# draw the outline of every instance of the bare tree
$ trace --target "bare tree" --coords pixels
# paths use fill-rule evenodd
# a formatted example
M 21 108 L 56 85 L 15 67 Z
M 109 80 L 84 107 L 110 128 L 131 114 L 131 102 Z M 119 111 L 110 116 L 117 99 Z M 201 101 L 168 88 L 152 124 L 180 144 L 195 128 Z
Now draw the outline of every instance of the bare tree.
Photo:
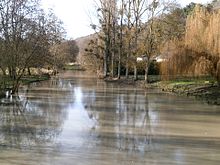
M 151 59 L 153 56 L 158 54 L 159 52 L 159 46 L 163 36 L 161 34 L 163 24 L 159 22 L 163 22 L 163 20 L 160 20 L 159 17 L 165 12 L 169 12 L 169 10 L 175 6 L 175 5 L 174 1 L 169 1 L 171 0 L 166 1 L 166 0 L 161 1 L 157 0 L 152 0 L 154 1 L 146 1 L 146 4 L 145 13 L 142 14 L 145 16 L 146 22 L 142 25 L 141 26 L 142 35 L 140 40 L 142 40 L 142 46 L 140 49 L 144 56 L 145 66 L 145 81 L 148 82 L 148 76 L 149 66 Z
M 119 9 L 120 20 L 119 33 L 119 44 L 118 59 L 118 79 L 120 79 L 121 75 L 121 63 L 123 52 L 123 42 L 124 22 L 123 23 L 124 19 L 125 5 L 124 0 L 121 0 L 120 5 L 121 7 Z
M 50 52 L 53 57 L 53 61 L 54 61 L 52 64 L 56 69 L 61 68 L 67 63 L 72 62 L 76 62 L 76 59 L 79 52 L 79 49 L 77 45 L 75 40 L 64 40 L 63 42 L 59 43 L 56 44 L 51 46 L 50 51 Z
M 138 41 L 140 34 L 141 30 L 142 18 L 144 15 L 146 11 L 146 0 L 133 0 L 132 3 L 133 7 L 134 21 L 134 31 L 135 29 L 134 36 L 134 48 L 133 53 L 134 59 L 133 64 L 134 62 L 134 79 L 137 80 L 138 78 L 137 68 L 137 64 L 136 59 L 139 54 L 138 53 Z
M 45 14 L 39 7 L 39 0 L 2 0 L 0 3 L 0 37 L 2 40 L 3 45 L 2 47 L 4 55 L 2 57 L 7 64 L 7 68 L 10 76 L 13 81 L 12 93 L 15 93 L 18 89 L 20 81 L 24 74 L 26 68 L 33 66 L 39 65 L 40 66 L 44 64 L 41 62 L 49 61 L 50 54 L 49 51 L 50 46 L 61 39 L 62 35 L 61 31 L 63 30 L 61 24 L 52 12 L 46 17 Z
M 97 11 L 98 11 L 99 22 L 101 26 L 101 33 L 104 35 L 100 36 L 104 43 L 104 51 L 103 66 L 104 76 L 105 78 L 108 74 L 109 70 L 109 62 L 111 58 L 112 48 L 112 39 L 114 35 L 112 36 L 115 32 L 112 33 L 113 27 L 115 27 L 115 19 L 116 1 L 114 0 L 99 0 L 100 6 Z
M 103 58 L 104 78 L 110 70 L 109 63 L 111 58 L 111 68 L 112 76 L 114 76 L 115 64 L 117 61 L 117 69 L 118 73 L 117 77 L 120 78 L 121 74 L 121 69 L 125 64 L 126 72 L 126 76 L 128 79 L 129 69 L 131 63 L 133 65 L 134 73 L 134 78 L 136 81 L 138 77 L 138 73 L 137 71 L 138 65 L 136 60 L 139 55 L 144 55 L 146 60 L 145 63 L 145 79 L 147 83 L 148 70 L 151 57 L 156 54 L 159 50 L 159 46 L 160 37 L 159 32 L 162 28 L 159 29 L 161 19 L 159 18 L 165 10 L 168 14 L 169 12 L 168 10 L 173 1 L 169 0 L 123 0 L 117 1 L 113 0 L 109 1 L 103 0 L 99 0 L 98 16 L 99 20 L 100 26 L 98 33 L 99 39 L 103 42 L 104 53 Z
M 132 0 L 127 0 L 126 5 L 127 3 L 125 10 L 125 15 L 127 23 L 126 26 L 126 33 L 125 31 L 127 44 L 126 48 L 127 46 L 126 53 L 126 78 L 128 78 L 129 74 L 129 62 L 131 55 L 132 51 L 131 53 L 132 49 L 131 51 L 132 37 L 132 8 L 131 10 L 132 4 Z

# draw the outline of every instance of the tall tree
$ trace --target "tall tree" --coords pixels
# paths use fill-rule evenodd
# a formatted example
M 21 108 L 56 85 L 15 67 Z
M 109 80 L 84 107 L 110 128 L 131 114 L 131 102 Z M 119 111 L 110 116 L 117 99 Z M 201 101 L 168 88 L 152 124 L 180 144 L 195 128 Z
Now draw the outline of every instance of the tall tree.
M 138 78 L 137 67 L 137 63 L 136 59 L 139 54 L 138 51 L 138 42 L 141 30 L 140 29 L 142 24 L 143 18 L 142 18 L 144 15 L 146 11 L 146 0 L 133 0 L 132 2 L 134 18 L 134 23 L 133 21 L 134 27 L 134 31 L 135 29 L 134 36 L 134 48 L 132 54 L 133 52 L 134 59 L 133 63 L 134 67 L 134 79 L 137 80 Z
M 219 19 L 220 15 L 219 11 L 211 10 L 210 12 L 210 9 L 200 5 L 197 5 L 194 10 L 193 14 L 191 15 L 187 18 L 186 41 L 186 48 L 190 50 L 192 54 L 196 54 L 195 58 L 195 62 L 200 61 L 204 64 L 203 67 L 207 68 L 208 72 L 217 79 L 217 80 L 220 85 L 220 29 L 220 23 Z M 198 68 L 202 68 L 200 67 L 196 67 L 195 70 L 198 74 Z
M 124 21 L 123 23 L 124 19 L 124 11 L 125 7 L 124 0 L 121 0 L 120 5 L 121 7 L 119 9 L 120 20 L 119 33 L 119 44 L 118 59 L 118 79 L 120 79 L 121 75 L 121 64 L 123 52 L 123 35 Z
M 109 68 L 109 62 L 111 58 L 112 48 L 112 38 L 115 38 L 111 35 L 115 33 L 116 32 L 112 32 L 114 26 L 115 28 L 115 23 L 116 15 L 115 17 L 116 4 L 116 0 L 99 0 L 100 7 L 99 5 L 98 10 L 98 14 L 99 22 L 101 26 L 101 33 L 103 34 L 101 38 L 103 40 L 105 48 L 104 49 L 103 73 L 105 78 L 107 76 L 110 69 Z
M 127 35 L 125 35 L 127 43 L 126 41 L 126 63 L 125 65 L 126 69 L 126 73 L 125 74 L 127 79 L 129 75 L 129 63 L 132 51 L 131 49 L 132 39 L 132 0 L 127 0 L 126 5 L 127 3 L 125 10 L 125 15 L 127 23 L 126 24 L 126 29 L 125 34 Z
M 170 8 L 171 4 L 173 4 L 172 0 L 159 0 L 161 1 L 153 0 L 115 0 L 109 1 L 103 0 L 99 0 L 98 16 L 100 25 L 100 28 L 98 34 L 100 40 L 102 41 L 104 49 L 103 63 L 104 73 L 104 78 L 110 70 L 109 63 L 111 58 L 111 64 L 112 76 L 114 76 L 115 64 L 117 61 L 118 79 L 121 75 L 121 69 L 122 65 L 125 65 L 126 71 L 126 77 L 128 77 L 129 70 L 130 64 L 133 65 L 134 73 L 134 79 L 136 80 L 138 75 L 137 69 L 138 65 L 136 60 L 139 55 L 144 55 L 146 60 L 145 70 L 146 70 L 145 76 L 145 80 L 147 81 L 148 69 L 150 60 L 153 55 L 157 52 L 161 34 L 162 28 L 159 29 L 161 20 L 163 20 L 158 17 L 165 12 L 169 13 Z
M 25 73 L 25 69 L 31 66 L 35 65 L 42 65 L 42 62 L 49 61 L 49 51 L 50 45 L 60 40 L 62 35 L 61 34 L 62 28 L 61 24 L 52 12 L 50 14 L 48 17 L 44 15 L 46 14 L 40 9 L 40 0 L 0 0 L 0 37 L 3 43 L 2 50 L 4 55 L 2 57 L 7 65 L 10 75 L 13 81 L 12 93 L 15 93 L 17 90 L 21 79 Z

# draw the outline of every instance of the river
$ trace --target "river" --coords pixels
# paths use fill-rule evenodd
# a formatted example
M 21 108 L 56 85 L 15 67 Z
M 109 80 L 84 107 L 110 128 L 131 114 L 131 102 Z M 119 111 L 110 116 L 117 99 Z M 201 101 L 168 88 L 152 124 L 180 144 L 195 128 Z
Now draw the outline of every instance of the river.
M 82 72 L 75 73 L 68 71 L 56 78 L 46 81 L 36 83 L 20 88 L 18 97 L 9 98 L 3 99 L 0 108 L 0 165 L 7 165 L 115 165 L 199 165 L 220 165 L 220 110 L 219 106 L 210 105 L 187 97 L 180 97 L 163 93 L 159 90 L 151 89 L 145 90 L 129 86 L 103 82 Z

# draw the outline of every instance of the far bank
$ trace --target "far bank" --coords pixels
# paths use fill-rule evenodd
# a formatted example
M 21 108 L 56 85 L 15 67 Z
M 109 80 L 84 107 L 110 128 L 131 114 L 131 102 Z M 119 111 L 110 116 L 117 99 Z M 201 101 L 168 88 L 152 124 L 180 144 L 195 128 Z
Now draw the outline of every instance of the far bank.
M 139 80 L 135 81 L 131 78 L 127 79 L 123 77 L 121 79 L 105 78 L 104 80 L 111 83 L 117 83 L 123 85 L 129 85 L 138 87 L 146 89 L 153 88 L 157 88 L 164 92 L 169 92 L 167 93 L 183 96 L 194 97 L 199 100 L 205 101 L 209 104 L 218 105 L 220 105 L 220 88 L 216 82 L 212 80 L 198 79 L 194 79 L 188 80 L 190 79 L 181 80 L 163 81 L 159 81 L 148 83 L 147 83 L 143 80 Z

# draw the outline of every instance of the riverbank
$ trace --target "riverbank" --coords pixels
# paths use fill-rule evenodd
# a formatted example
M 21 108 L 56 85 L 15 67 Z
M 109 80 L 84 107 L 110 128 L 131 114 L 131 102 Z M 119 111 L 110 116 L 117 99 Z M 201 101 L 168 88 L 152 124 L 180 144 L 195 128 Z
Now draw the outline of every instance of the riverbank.
M 219 105 L 220 105 L 220 87 L 218 87 L 216 83 L 211 82 L 207 81 L 162 81 L 146 84 L 145 81 L 141 80 L 135 81 L 132 79 L 127 79 L 123 78 L 119 79 L 114 79 L 108 78 L 104 80 L 111 83 L 117 83 L 121 85 L 130 85 L 143 88 L 157 88 L 161 89 L 161 91 L 170 93 L 171 94 L 188 96 L 189 97 L 194 97 L 197 99 L 207 102 L 208 104 Z
M 42 75 L 38 75 L 30 76 L 26 76 L 21 79 L 21 85 L 27 85 L 31 83 L 43 81 L 48 80 L 50 79 L 50 75 L 46 74 Z M 5 87 L 1 88 L 0 93 L 0 99 L 5 97 L 6 90 L 7 91 L 9 91 L 12 87 L 12 81 L 8 79 L 6 81 L 5 79 L 4 86 Z
M 202 83 L 186 82 L 177 82 L 175 83 L 171 82 L 167 81 L 169 82 L 159 82 L 152 85 L 154 86 L 161 89 L 163 91 L 178 95 L 182 95 L 191 97 L 195 97 L 195 98 L 206 102 L 209 104 L 220 105 L 220 87 L 215 84 L 210 83 L 206 82 Z

